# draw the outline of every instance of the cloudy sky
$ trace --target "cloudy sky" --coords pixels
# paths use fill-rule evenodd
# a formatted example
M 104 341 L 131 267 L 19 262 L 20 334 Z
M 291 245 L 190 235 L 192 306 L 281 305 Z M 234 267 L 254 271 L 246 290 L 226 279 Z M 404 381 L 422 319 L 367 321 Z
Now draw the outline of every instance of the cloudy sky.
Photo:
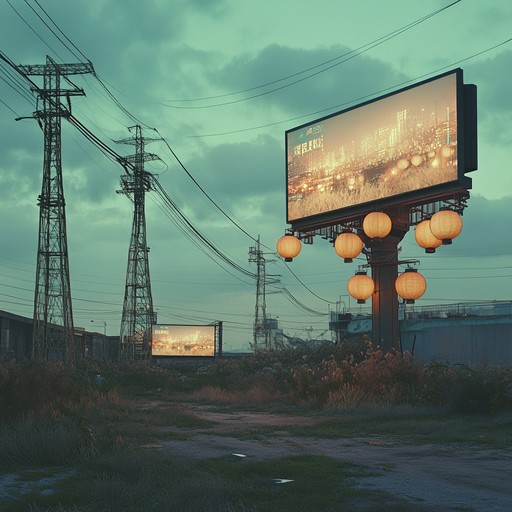
M 460 66 L 464 71 L 464 82 L 477 84 L 479 119 L 479 169 L 472 174 L 473 186 L 461 236 L 432 255 L 426 255 L 415 245 L 412 229 L 402 243 L 401 257 L 421 259 L 420 269 L 427 281 L 427 292 L 417 305 L 444 304 L 470 300 L 509 300 L 512 280 L 511 202 L 512 110 L 511 79 L 512 59 L 512 3 L 507 0 L 424 1 L 268 0 L 253 2 L 242 0 L 72 0 L 2 0 L 0 7 L 0 49 L 16 64 L 43 64 L 48 54 L 57 62 L 72 63 L 90 59 L 99 77 L 118 101 L 117 105 L 94 76 L 73 76 L 72 81 L 86 91 L 86 97 L 72 97 L 73 115 L 120 155 L 131 154 L 133 147 L 112 142 L 131 136 L 126 127 L 141 123 L 146 137 L 166 139 L 153 142 L 146 149 L 162 159 L 147 164 L 147 170 L 156 174 L 162 187 L 196 228 L 242 268 L 255 272 L 256 266 L 248 261 L 249 248 L 260 235 L 269 274 L 279 275 L 279 282 L 267 287 L 267 315 L 277 319 L 286 333 L 306 338 L 329 337 L 327 312 L 339 303 L 355 312 L 359 309 L 347 295 L 346 282 L 364 261 L 345 265 L 327 241 L 317 238 L 291 265 L 294 275 L 274 253 L 275 243 L 286 227 L 284 131 Z M 74 324 L 101 332 L 106 322 L 108 334 L 119 334 L 132 215 L 131 201 L 117 192 L 122 171 L 67 122 L 63 120 L 62 153 Z M 255 281 L 218 260 L 183 233 L 183 225 L 167 216 L 157 193 L 147 195 L 146 214 L 153 298 L 160 323 L 206 323 L 223 320 L 226 349 L 246 348 L 252 339 L 256 288 Z M 43 135 L 34 119 L 15 121 L 15 117 L 30 116 L 36 107 L 28 86 L 14 85 L 3 64 L 0 73 L 0 309 L 32 317 L 38 223 L 37 197 L 41 188 Z M 234 222 L 219 212 L 177 162 L 169 146 L 197 183 Z M 282 290 L 289 291 L 300 305 L 320 313 L 316 316 L 294 303 Z

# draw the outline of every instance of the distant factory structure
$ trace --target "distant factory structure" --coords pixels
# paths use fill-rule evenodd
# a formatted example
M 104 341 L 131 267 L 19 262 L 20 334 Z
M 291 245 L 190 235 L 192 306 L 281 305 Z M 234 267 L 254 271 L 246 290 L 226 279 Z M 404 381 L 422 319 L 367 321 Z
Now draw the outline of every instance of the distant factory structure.
M 500 366 L 512 366 L 512 301 L 487 301 L 483 302 L 468 302 L 444 305 L 417 306 L 401 305 L 399 314 L 400 332 L 400 350 L 412 353 L 415 359 L 426 364 L 432 361 L 475 367 L 483 365 Z M 0 310 L 0 359 L 23 361 L 30 360 L 32 351 L 32 319 Z M 75 326 L 74 335 L 75 349 L 80 359 L 91 359 L 101 361 L 115 361 L 119 359 L 119 337 L 97 332 L 91 332 Z M 333 344 L 352 341 L 365 334 L 371 339 L 372 324 L 371 315 L 343 309 L 343 311 L 331 311 L 328 326 Z M 286 336 L 278 323 L 278 319 L 267 318 L 266 323 L 271 349 L 278 349 L 288 346 L 304 346 L 308 342 Z M 51 328 L 57 331 L 63 327 L 55 325 Z
M 26 361 L 32 359 L 33 327 L 33 319 L 0 310 L 0 359 L 4 359 L 20 361 Z M 116 361 L 119 357 L 119 336 L 108 336 L 103 333 L 86 331 L 83 327 L 74 327 L 73 346 L 78 360 L 85 359 L 93 359 L 99 361 Z M 64 326 L 49 324 L 49 335 L 57 337 Z M 61 360 L 60 353 L 49 353 L 49 360 Z
M 400 339 L 401 350 L 411 352 L 416 359 L 425 363 L 432 361 L 445 362 L 456 365 L 460 364 L 474 367 L 485 364 L 507 366 L 512 364 L 512 301 L 488 301 L 484 302 L 468 302 L 444 305 L 416 306 L 402 306 L 399 311 Z M 338 312 L 331 311 L 329 327 L 335 343 L 351 339 L 358 335 L 365 334 L 371 339 L 372 323 L 370 314 L 354 314 L 348 311 Z

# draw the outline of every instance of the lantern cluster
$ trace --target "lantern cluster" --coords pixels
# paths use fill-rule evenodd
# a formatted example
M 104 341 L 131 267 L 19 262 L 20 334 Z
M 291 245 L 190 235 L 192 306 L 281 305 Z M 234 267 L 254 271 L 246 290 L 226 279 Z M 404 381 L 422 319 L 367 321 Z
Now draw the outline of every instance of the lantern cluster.
M 406 303 L 410 304 L 414 303 L 416 299 L 420 298 L 426 291 L 426 280 L 416 269 L 408 268 L 401 274 L 397 278 L 395 282 L 395 289 L 397 293 Z M 375 285 L 373 279 L 364 271 L 357 271 L 355 275 L 350 278 L 348 282 L 347 287 L 350 296 L 357 300 L 357 304 L 363 304 L 366 300 L 370 298 L 375 291 Z
M 451 244 L 453 239 L 459 235 L 462 229 L 462 219 L 458 213 L 449 209 L 441 209 L 430 218 L 419 223 L 415 229 L 415 239 L 419 246 L 425 249 L 425 253 L 434 253 L 436 249 L 442 245 Z M 395 288 L 398 295 L 407 303 L 412 303 L 426 292 L 426 282 L 423 276 L 414 269 L 408 268 L 395 280 Z M 371 212 L 364 217 L 362 225 L 364 235 L 373 241 L 381 240 L 390 234 L 393 226 L 391 218 L 385 212 Z M 335 252 L 348 264 L 363 251 L 363 241 L 359 235 L 347 229 L 338 235 L 334 242 Z M 374 280 L 364 271 L 358 271 L 348 282 L 347 286 L 349 294 L 361 304 L 371 297 L 375 290 Z M 295 235 L 287 234 L 279 239 L 276 246 L 278 254 L 290 263 L 301 251 L 301 242 Z
M 424 248 L 426 253 L 434 253 L 435 249 L 443 245 L 451 244 L 453 239 L 461 233 L 462 229 L 462 217 L 456 212 L 449 209 L 441 209 L 428 220 L 424 220 L 416 226 L 415 233 L 415 237 L 416 241 L 420 247 Z
M 363 242 L 357 234 L 349 230 L 344 230 L 336 239 L 334 245 L 335 250 L 338 255 L 343 258 L 345 263 L 350 263 L 363 251 Z M 376 240 L 384 238 L 391 232 L 392 224 L 391 218 L 386 214 L 382 212 L 372 212 L 365 216 L 363 223 L 363 230 L 365 235 L 372 240 Z
M 412 303 L 426 291 L 426 282 L 422 275 L 412 269 L 408 269 L 396 279 L 395 288 L 399 296 L 408 303 Z M 364 235 L 372 240 L 381 240 L 390 234 L 392 229 L 392 220 L 385 212 L 371 212 L 365 216 L 362 225 Z M 335 252 L 348 264 L 363 251 L 363 242 L 357 234 L 345 229 L 336 239 L 334 243 Z M 347 283 L 348 293 L 362 305 L 375 291 L 375 284 L 372 278 L 364 271 L 358 271 Z M 427 224 L 418 226 L 417 232 L 418 236 L 424 231 L 423 239 L 426 247 L 434 249 L 444 243 L 439 239 L 434 237 L 430 230 L 430 220 Z

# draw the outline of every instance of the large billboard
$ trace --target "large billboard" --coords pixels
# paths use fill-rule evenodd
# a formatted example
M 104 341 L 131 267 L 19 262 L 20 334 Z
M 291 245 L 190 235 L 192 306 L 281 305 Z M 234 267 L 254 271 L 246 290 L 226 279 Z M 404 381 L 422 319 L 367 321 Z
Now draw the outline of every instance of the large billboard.
M 152 330 L 152 356 L 160 357 L 165 356 L 190 356 L 213 357 L 215 354 L 215 325 L 183 325 L 155 324 Z
M 458 69 L 363 104 L 287 131 L 286 135 L 287 201 L 287 221 L 293 225 L 324 225 L 345 217 L 354 210 L 376 209 L 409 202 L 462 187 L 470 187 L 470 179 L 463 174 L 476 168 L 476 156 L 466 157 L 468 141 L 464 139 L 471 135 L 475 140 L 469 141 L 471 151 L 476 152 L 476 96 L 473 89 L 466 91 L 462 81 L 462 70 Z M 468 111 L 464 114 L 464 102 Z M 464 101 L 465 97 L 475 101 Z

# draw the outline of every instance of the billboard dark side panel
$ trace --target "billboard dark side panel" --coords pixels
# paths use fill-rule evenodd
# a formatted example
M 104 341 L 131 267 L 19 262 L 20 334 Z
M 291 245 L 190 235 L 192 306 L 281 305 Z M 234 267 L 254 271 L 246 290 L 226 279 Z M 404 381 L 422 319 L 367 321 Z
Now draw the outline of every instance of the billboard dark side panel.
M 152 337 L 152 356 L 160 357 L 163 356 L 189 356 L 213 357 L 215 354 L 215 326 L 211 325 L 165 325 L 161 324 L 153 326 Z
M 396 197 L 398 201 L 405 195 L 457 181 L 461 175 L 458 136 L 458 100 L 462 86 L 462 70 L 456 70 L 444 75 L 362 105 L 286 132 L 287 170 L 287 222 L 292 223 L 307 218 L 317 218 L 321 215 L 387 199 Z

